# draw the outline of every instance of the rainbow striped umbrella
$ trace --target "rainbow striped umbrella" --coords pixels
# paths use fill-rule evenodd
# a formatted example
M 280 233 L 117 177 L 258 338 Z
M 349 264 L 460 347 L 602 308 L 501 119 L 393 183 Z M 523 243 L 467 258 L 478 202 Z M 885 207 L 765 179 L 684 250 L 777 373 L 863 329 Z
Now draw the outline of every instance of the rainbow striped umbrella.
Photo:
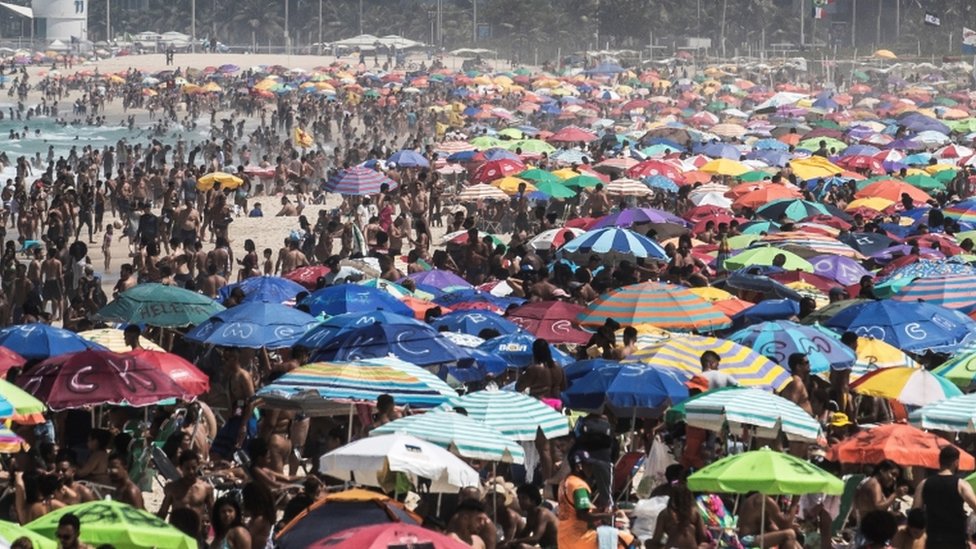
M 952 219 L 962 222 L 967 222 L 971 223 L 976 222 L 976 199 L 968 199 L 947 207 L 944 210 L 944 215 Z
M 854 392 L 870 396 L 897 400 L 906 406 L 924 406 L 956 396 L 962 395 L 960 389 L 941 376 L 923 369 L 896 367 L 876 370 L 860 378 L 850 386 Z
M 346 410 L 344 406 L 328 406 L 333 403 L 372 402 L 382 394 L 390 394 L 399 405 L 407 404 L 417 407 L 434 407 L 458 394 L 434 375 L 419 367 L 390 356 L 380 359 L 371 359 L 341 363 L 327 362 L 311 363 L 286 374 L 260 390 L 258 394 L 266 400 L 286 407 L 320 411 L 324 409 L 330 412 Z
M 0 425 L 0 453 L 17 453 L 22 450 L 26 450 L 30 448 L 29 444 L 6 427 Z
M 778 391 L 785 387 L 790 381 L 790 374 L 785 368 L 773 362 L 752 349 L 729 340 L 685 334 L 672 334 L 672 338 L 659 347 L 639 351 L 629 357 L 627 361 L 638 361 L 654 366 L 676 369 L 684 373 L 689 377 L 701 373 L 700 357 L 705 351 L 710 350 L 718 354 L 721 359 L 719 370 L 735 379 L 740 385 Z
M 955 352 L 951 358 L 933 370 L 933 373 L 943 377 L 962 389 L 967 390 L 976 386 L 976 341 L 971 341 Z
M 683 287 L 665 283 L 648 282 L 620 288 L 604 295 L 593 302 L 579 320 L 581 324 L 596 325 L 604 323 L 606 319 L 611 318 L 622 324 L 650 324 L 665 330 L 690 330 L 707 331 L 725 328 L 731 325 L 730 319 L 710 303 Z
M 391 191 L 397 187 L 397 183 L 380 172 L 361 166 L 358 166 L 342 170 L 326 181 L 323 186 L 324 190 L 345 195 L 366 195 L 378 193 L 382 184 L 386 183 Z
M 976 304 L 976 289 L 972 282 L 972 277 L 959 275 L 948 275 L 930 278 L 918 278 L 900 290 L 892 299 L 898 301 L 905 301 L 912 302 L 923 301 L 952 309 L 969 310 Z
M 856 353 L 857 359 L 851 371 L 850 378 L 853 382 L 862 376 L 879 369 L 896 367 L 921 368 L 919 364 L 908 355 L 899 349 L 882 340 L 870 337 L 858 336 Z

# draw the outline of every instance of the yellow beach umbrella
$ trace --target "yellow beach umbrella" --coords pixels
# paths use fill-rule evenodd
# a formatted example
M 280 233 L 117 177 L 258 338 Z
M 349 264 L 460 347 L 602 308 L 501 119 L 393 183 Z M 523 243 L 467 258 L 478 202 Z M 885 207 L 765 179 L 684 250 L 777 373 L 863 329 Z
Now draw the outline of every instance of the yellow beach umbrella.
M 727 176 L 732 176 L 737 177 L 751 171 L 751 168 L 737 161 L 724 158 L 720 158 L 709 161 L 700 168 L 702 172 Z
M 123 330 L 111 328 L 105 328 L 103 329 L 96 329 L 80 332 L 78 335 L 90 341 L 101 345 L 114 352 L 121 353 L 130 351 L 132 349 L 125 343 Z M 147 338 L 140 336 L 139 343 L 143 348 L 154 351 L 166 351 L 164 349 Z
M 235 189 L 243 184 L 243 180 L 237 176 L 220 171 L 206 174 L 197 180 L 197 189 L 204 191 L 208 191 L 214 187 L 215 183 L 219 183 L 222 189 Z

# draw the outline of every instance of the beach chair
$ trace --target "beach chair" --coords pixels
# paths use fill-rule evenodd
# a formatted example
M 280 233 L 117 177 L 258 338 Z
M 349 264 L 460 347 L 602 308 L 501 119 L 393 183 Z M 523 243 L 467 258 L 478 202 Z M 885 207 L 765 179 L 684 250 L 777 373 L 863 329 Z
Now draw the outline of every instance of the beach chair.
M 623 454 L 618 460 L 614 467 L 612 483 L 612 491 L 616 496 L 616 500 L 624 500 L 628 495 L 635 476 L 646 460 L 647 456 L 643 451 L 634 451 Z
M 832 538 L 842 534 L 848 522 L 854 506 L 854 501 L 857 488 L 866 477 L 864 474 L 852 474 L 844 477 L 844 490 L 842 493 L 839 511 L 832 524 L 831 532 Z

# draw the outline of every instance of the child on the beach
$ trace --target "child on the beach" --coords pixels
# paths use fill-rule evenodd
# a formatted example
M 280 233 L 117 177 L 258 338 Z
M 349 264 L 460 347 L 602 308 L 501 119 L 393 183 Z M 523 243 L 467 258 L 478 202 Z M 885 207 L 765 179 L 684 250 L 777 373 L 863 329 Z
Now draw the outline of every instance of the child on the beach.
M 104 257 L 104 266 L 105 272 L 109 272 L 111 263 L 111 247 L 113 236 L 114 227 L 111 223 L 106 225 L 102 245 L 102 250 Z
M 274 263 L 272 260 L 273 251 L 269 247 L 263 250 L 264 261 L 263 266 L 263 270 L 264 274 L 269 276 L 274 274 Z

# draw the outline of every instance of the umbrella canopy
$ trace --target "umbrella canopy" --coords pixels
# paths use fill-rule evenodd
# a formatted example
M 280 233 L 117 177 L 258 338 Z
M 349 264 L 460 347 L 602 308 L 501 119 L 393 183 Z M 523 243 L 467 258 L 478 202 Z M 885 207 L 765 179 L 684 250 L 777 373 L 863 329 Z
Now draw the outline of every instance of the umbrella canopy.
M 341 332 L 332 338 L 317 345 L 312 356 L 312 361 L 348 361 L 395 356 L 407 362 L 423 366 L 456 362 L 469 359 L 471 355 L 429 326 L 421 324 L 417 325 L 406 324 L 392 325 L 377 322 L 372 324 Z
M 327 191 L 345 195 L 354 195 L 358 196 L 375 194 L 380 192 L 382 185 L 386 183 L 391 191 L 396 188 L 398 184 L 384 174 L 362 166 L 356 166 L 339 171 L 323 185 L 323 189 Z
M 342 480 L 353 480 L 363 485 L 380 487 L 385 485 L 385 477 L 393 471 L 412 476 L 431 480 L 430 491 L 434 493 L 455 493 L 461 488 L 481 485 L 477 472 L 457 457 L 441 447 L 401 432 L 386 435 L 364 438 L 327 453 L 320 458 L 319 470 L 323 473 Z
M 532 364 L 534 360 L 532 348 L 538 337 L 526 332 L 519 331 L 511 334 L 495 337 L 487 341 L 478 347 L 479 350 L 497 355 L 506 361 L 510 367 L 522 369 Z M 554 361 L 561 366 L 574 361 L 571 357 L 550 343 L 549 347 Z
M 431 270 L 411 274 L 407 278 L 412 279 L 416 284 L 433 287 L 445 291 L 450 291 L 454 289 L 464 289 L 473 287 L 469 282 L 452 272 L 435 268 Z
M 27 360 L 41 360 L 62 354 L 92 349 L 97 350 L 105 350 L 103 346 L 84 338 L 73 332 L 41 323 L 31 323 L 11 326 L 0 330 L 0 346 L 16 353 Z
M 296 516 L 276 534 L 276 546 L 282 549 L 304 549 L 323 536 L 327 536 L 349 528 L 389 523 L 419 524 L 419 517 L 406 510 L 403 505 L 380 493 L 359 488 L 355 488 L 324 496 Z
M 842 463 L 861 464 L 877 464 L 884 460 L 891 460 L 903 467 L 915 466 L 938 470 L 940 449 L 946 446 L 953 446 L 950 442 L 934 434 L 926 432 L 909 425 L 894 423 L 875 427 L 858 433 L 834 445 L 828 453 L 828 459 Z M 976 462 L 971 454 L 960 449 L 960 470 L 971 470 L 976 469 Z
M 836 339 L 815 328 L 805 326 L 786 320 L 764 322 L 747 327 L 728 336 L 730 340 L 753 349 L 780 365 L 787 365 L 790 355 L 797 353 L 805 355 L 809 360 L 812 373 L 819 373 L 834 369 L 850 369 L 856 360 L 856 355 L 854 351 Z
M 150 547 L 165 547 L 169 549 L 196 549 L 198 545 L 196 541 L 163 520 L 150 513 L 116 501 L 97 501 L 66 506 L 52 511 L 29 523 L 24 527 L 50 539 L 55 539 L 59 521 L 64 515 L 73 514 L 80 522 L 80 542 L 94 546 L 109 544 L 119 549 L 134 549 Z
M 601 411 L 605 406 L 610 409 L 619 417 L 637 416 L 642 417 L 659 417 L 664 408 L 684 401 L 688 396 L 688 390 L 684 383 L 684 376 L 678 372 L 663 368 L 655 368 L 639 363 L 612 363 L 592 370 L 587 374 L 573 381 L 567 390 L 563 392 L 562 397 L 567 406 L 575 410 Z
M 111 351 L 122 353 L 130 351 L 131 347 L 126 345 L 123 330 L 112 328 L 102 328 L 79 332 L 78 335 Z M 139 346 L 144 349 L 156 351 L 164 351 L 164 349 L 152 341 L 145 337 L 140 335 L 138 339 Z
M 445 448 L 464 458 L 509 463 L 524 463 L 524 451 L 518 443 L 486 424 L 456 412 L 444 410 L 436 410 L 422 414 L 406 416 L 380 426 L 370 431 L 370 436 L 375 436 L 399 432 L 411 435 Z
M 877 369 L 897 367 L 922 368 L 918 363 L 904 352 L 885 342 L 874 338 L 859 336 L 857 342 L 857 347 L 856 351 L 857 359 L 851 372 L 851 381 L 858 379 L 862 376 Z
M 976 306 L 976 288 L 972 287 L 972 276 L 956 275 L 949 275 L 930 278 L 922 278 L 916 279 L 901 289 L 892 299 L 899 301 L 913 302 L 922 301 L 949 308 L 967 311 Z
M 9 542 L 16 540 L 21 537 L 27 537 L 31 542 L 34 548 L 39 549 L 57 549 L 58 543 L 18 524 L 6 521 L 0 521 L 0 537 Z
M 387 162 L 395 164 L 399 168 L 425 168 L 430 166 L 428 160 L 421 154 L 413 150 L 404 149 L 395 153 L 388 158 Z
M 464 188 L 458 195 L 459 202 L 474 202 L 482 200 L 509 201 L 509 196 L 498 187 L 485 183 L 478 183 Z
M 96 317 L 103 320 L 168 328 L 176 328 L 199 324 L 226 308 L 203 295 L 180 288 L 156 283 L 143 283 L 123 292 L 96 313 Z
M 858 283 L 862 277 L 870 274 L 862 265 L 855 260 L 850 258 L 833 255 L 819 255 L 808 259 L 813 266 L 815 274 L 828 278 L 837 282 L 843 286 L 849 286 Z
M 314 291 L 317 287 L 317 283 L 319 278 L 329 274 L 330 268 L 320 265 L 306 266 L 300 267 L 282 275 L 282 278 L 295 282 L 302 286 L 305 290 Z
M 382 394 L 390 394 L 399 404 L 408 404 L 415 407 L 431 407 L 442 403 L 457 393 L 446 384 L 423 368 L 392 358 L 377 359 L 342 363 L 313 363 L 302 366 L 286 374 L 258 391 L 259 395 L 269 401 L 279 403 L 286 407 L 310 410 L 329 410 L 348 411 L 348 406 L 329 406 L 330 403 L 373 402 Z
M 815 442 L 821 434 L 821 427 L 815 418 L 791 401 L 770 392 L 754 388 L 731 387 L 708 391 L 686 401 L 678 408 L 677 413 L 684 412 L 684 420 L 688 425 L 719 432 L 727 425 L 732 431 L 739 431 L 743 427 L 751 427 L 757 429 L 757 435 L 764 438 L 777 438 L 781 433 L 791 440 Z
M 945 362 L 933 370 L 933 373 L 947 379 L 957 386 L 965 390 L 969 389 L 976 384 L 976 342 L 969 342 L 957 351 Z
M 311 315 L 317 315 L 324 314 L 330 316 L 353 312 L 369 312 L 381 310 L 413 318 L 413 311 L 406 305 L 383 290 L 355 284 L 341 284 L 323 288 L 310 294 L 301 304 L 308 306 Z
M 307 289 L 297 282 L 286 278 L 271 276 L 259 276 L 249 278 L 237 283 L 227 285 L 220 289 L 218 294 L 221 301 L 226 300 L 235 288 L 240 288 L 244 293 L 244 303 L 253 301 L 273 303 L 283 303 L 293 301 L 298 294 Z
M 20 387 L 55 410 L 78 408 L 91 405 L 106 404 L 141 406 L 156 404 L 167 399 L 188 397 L 187 391 L 153 364 L 142 360 L 140 354 L 121 354 L 108 351 L 81 351 L 47 359 L 18 377 L 17 382 Z
M 13 351 L 4 347 L 0 346 L 0 374 L 5 375 L 10 369 L 23 367 L 28 362 L 25 358 Z
M 673 334 L 663 345 L 634 353 L 629 360 L 635 360 L 659 367 L 673 368 L 685 372 L 689 377 L 701 373 L 701 355 L 709 349 L 719 355 L 720 359 L 719 371 L 730 376 L 742 386 L 753 387 L 777 391 L 783 389 L 790 381 L 790 374 L 786 369 L 758 353 L 752 349 L 727 340 L 711 337 Z
M 672 223 L 680 225 L 685 225 L 685 221 L 679 217 L 667 212 L 650 208 L 627 208 L 615 213 L 607 215 L 599 219 L 593 226 L 594 229 L 610 227 L 628 227 L 639 224 L 648 223 Z
M 661 246 L 652 240 L 638 233 L 626 229 L 614 228 L 604 228 L 587 232 L 566 243 L 559 251 L 563 255 L 587 257 L 592 254 L 597 254 L 603 256 L 604 261 L 611 262 L 623 259 L 648 258 L 667 260 L 667 255 Z
M 777 221 L 784 215 L 788 218 L 794 221 L 799 221 L 811 216 L 822 215 L 831 215 L 831 212 L 822 204 L 805 200 L 797 199 L 781 199 L 769 203 L 755 211 L 758 215 L 766 219 Z
M 931 429 L 941 431 L 961 433 L 976 433 L 976 394 L 967 394 L 953 397 L 927 405 L 911 413 L 909 417 L 911 423 L 923 429 Z
M 606 319 L 612 318 L 621 324 L 650 324 L 666 330 L 689 330 L 707 331 L 728 327 L 731 323 L 730 319 L 711 304 L 683 287 L 663 283 L 647 282 L 621 288 L 605 294 L 590 304 L 586 311 L 579 319 L 583 325 L 598 325 L 604 323 Z
M 976 329 L 976 323 L 968 317 L 957 311 L 922 302 L 907 302 L 888 300 L 878 301 L 870 300 L 846 308 L 824 322 L 825 326 L 842 331 L 852 331 L 861 336 L 869 336 L 883 340 L 904 351 L 921 352 L 931 349 L 936 350 L 951 351 L 958 348 L 969 334 Z
M 844 489 L 843 481 L 805 460 L 783 453 L 764 448 L 759 450 L 752 451 L 726 457 L 707 466 L 689 476 L 687 480 L 688 486 L 691 490 L 702 492 L 715 492 L 746 493 L 754 491 L 767 495 L 796 495 L 812 493 L 821 493 L 840 496 Z
M 725 260 L 724 267 L 730 270 L 743 268 L 755 265 L 772 266 L 781 255 L 784 259 L 782 268 L 790 271 L 799 270 L 812 273 L 814 269 L 811 263 L 792 252 L 775 247 L 766 246 L 745 250 Z
M 926 370 L 904 367 L 894 367 L 875 370 L 861 377 L 850 386 L 852 391 L 870 396 L 897 400 L 903 404 L 910 406 L 923 406 L 963 394 L 960 390 L 948 380 Z
M 221 312 L 197 326 L 184 336 L 188 340 L 215 346 L 254 348 L 282 348 L 294 346 L 306 332 L 318 322 L 310 315 L 297 309 L 276 303 L 255 301 L 243 303 Z
M 160 350 L 140 349 L 128 351 L 127 354 L 131 354 L 141 363 L 149 364 L 169 377 L 189 395 L 198 396 L 208 392 L 210 388 L 210 380 L 208 376 L 187 360 L 178 355 Z
M 205 174 L 197 180 L 197 189 L 204 191 L 208 191 L 215 187 L 219 183 L 220 189 L 235 190 L 243 184 L 243 179 L 234 175 L 218 171 Z
M 512 334 L 520 329 L 519 325 L 494 312 L 478 310 L 462 310 L 452 312 L 436 318 L 431 321 L 431 325 L 438 330 L 444 327 L 449 331 L 478 336 L 484 329 L 495 330 L 500 335 Z
M 405 325 L 424 328 L 426 325 L 412 317 L 380 310 L 346 313 L 331 317 L 310 329 L 306 333 L 295 345 L 309 349 L 315 349 L 331 340 L 342 333 L 357 329 L 377 323 L 392 325 Z
M 443 410 L 463 408 L 469 416 L 496 429 L 504 435 L 518 441 L 534 441 L 539 430 L 549 440 L 569 434 L 569 426 L 566 417 L 537 399 L 524 394 L 507 391 L 493 390 L 481 390 L 462 396 L 452 398 L 442 406 Z
M 591 339 L 591 334 L 583 331 L 575 326 L 576 320 L 585 310 L 582 306 L 560 301 L 541 301 L 526 304 L 508 311 L 507 315 L 510 320 L 527 331 L 554 344 L 585 344 Z
M 432 549 L 466 549 L 470 546 L 456 539 L 416 525 L 400 524 L 381 524 L 354 528 L 330 535 L 313 544 L 309 545 L 309 549 L 386 549 L 394 547 L 420 547 Z

